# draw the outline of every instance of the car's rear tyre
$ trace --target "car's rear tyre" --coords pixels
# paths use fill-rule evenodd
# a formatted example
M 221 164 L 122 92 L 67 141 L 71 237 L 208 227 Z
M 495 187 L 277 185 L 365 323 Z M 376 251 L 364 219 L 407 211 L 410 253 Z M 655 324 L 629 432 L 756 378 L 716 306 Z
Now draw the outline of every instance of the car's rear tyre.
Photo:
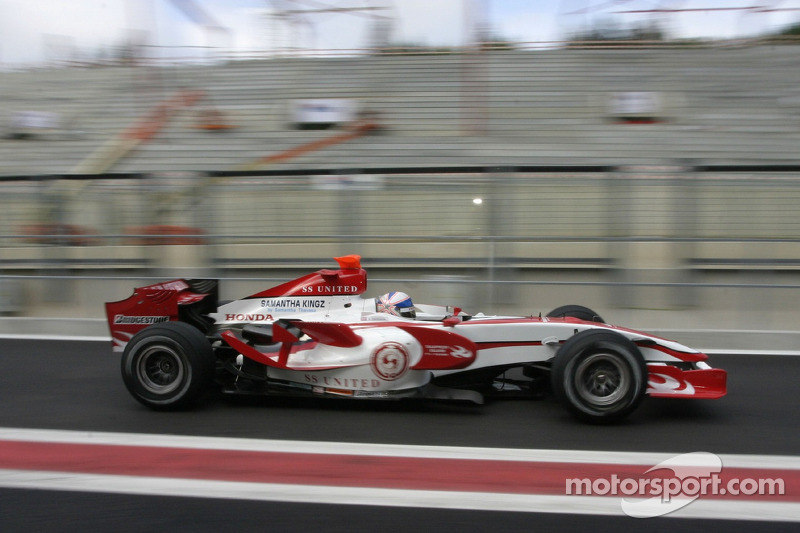
M 613 331 L 592 329 L 581 332 L 568 339 L 560 349 L 553 362 L 551 376 L 553 392 L 557 398 L 569 411 L 582 420 L 594 423 L 608 423 L 620 420 L 635 410 L 644 398 L 647 386 L 647 368 L 640 351 L 630 340 Z
M 602 317 L 590 308 L 578 305 L 572 304 L 561 306 L 549 312 L 546 317 L 559 318 L 569 317 L 591 322 L 605 323 Z
M 127 344 L 123 353 L 121 364 L 122 378 L 127 389 L 136 400 L 151 408 L 161 410 L 173 410 L 186 408 L 194 404 L 212 383 L 215 367 L 215 360 L 211 346 L 205 336 L 197 328 L 181 322 L 169 322 L 151 326 L 136 334 Z

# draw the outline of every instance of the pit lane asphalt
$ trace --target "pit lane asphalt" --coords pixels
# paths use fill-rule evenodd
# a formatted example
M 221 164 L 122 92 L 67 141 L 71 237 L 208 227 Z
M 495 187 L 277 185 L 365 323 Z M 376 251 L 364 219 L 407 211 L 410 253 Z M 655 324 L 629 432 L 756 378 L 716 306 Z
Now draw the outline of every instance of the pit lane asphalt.
M 111 353 L 110 342 L 4 340 L 0 340 L 0 427 L 12 427 L 303 440 L 490 447 L 665 452 L 708 451 L 714 453 L 771 454 L 796 455 L 800 449 L 800 405 L 797 392 L 800 375 L 800 356 L 718 355 L 711 358 L 711 365 L 728 370 L 728 396 L 718 400 L 646 399 L 643 406 L 621 425 L 593 426 L 576 422 L 550 396 L 538 401 L 496 400 L 480 406 L 424 401 L 394 402 L 272 398 L 231 399 L 211 396 L 194 410 L 183 412 L 153 412 L 131 398 L 121 382 L 118 354 Z
M 575 422 L 551 397 L 538 401 L 495 401 L 479 406 L 424 402 L 359 402 L 272 398 L 233 401 L 213 396 L 195 410 L 176 413 L 152 412 L 134 401 L 123 387 L 119 373 L 119 358 L 105 342 L 7 340 L 0 340 L 0 427 L 9 427 L 303 440 L 519 448 L 637 451 L 676 453 L 703 451 L 721 454 L 797 455 L 800 448 L 800 408 L 797 392 L 800 357 L 756 355 L 723 355 L 712 357 L 711 364 L 729 371 L 729 395 L 721 400 L 707 401 L 649 399 L 626 423 L 610 426 L 591 426 Z M 611 517 L 275 503 L 1 489 L 0 494 L 0 528 L 4 531 L 133 531 L 156 530 L 187 531 L 351 531 L 358 530 L 405 531 L 412 529 L 433 531 L 540 530 L 603 530 L 694 531 L 723 528 L 727 531 L 791 531 L 796 524 L 659 518 L 642 521 L 625 517 Z

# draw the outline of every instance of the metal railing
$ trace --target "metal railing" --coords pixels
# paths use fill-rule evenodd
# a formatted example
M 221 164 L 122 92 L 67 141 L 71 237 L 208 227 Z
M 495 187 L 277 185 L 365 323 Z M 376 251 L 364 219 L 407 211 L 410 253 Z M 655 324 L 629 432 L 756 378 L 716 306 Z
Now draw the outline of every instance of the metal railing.
M 620 167 L 586 166 L 564 167 L 310 169 L 293 172 L 236 172 L 1 177 L 0 246 L 102 246 L 159 243 L 256 244 L 344 241 L 383 242 L 431 241 L 508 242 L 596 240 L 707 241 L 794 241 L 800 234 L 800 166 L 681 167 Z

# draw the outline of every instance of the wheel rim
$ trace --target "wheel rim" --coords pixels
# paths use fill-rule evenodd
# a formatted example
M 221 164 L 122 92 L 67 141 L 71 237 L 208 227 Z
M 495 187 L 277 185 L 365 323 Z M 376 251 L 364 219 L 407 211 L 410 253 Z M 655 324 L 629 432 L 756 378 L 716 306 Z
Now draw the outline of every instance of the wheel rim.
M 602 408 L 610 408 L 625 397 L 630 387 L 631 379 L 630 369 L 614 354 L 599 353 L 590 355 L 581 361 L 576 369 L 574 376 L 574 386 L 579 397 L 590 404 Z
M 144 350 L 139 360 L 136 370 L 141 384 L 149 392 L 160 395 L 168 394 L 179 388 L 182 384 L 185 372 L 185 367 L 182 357 L 173 349 L 163 346 L 154 346 Z

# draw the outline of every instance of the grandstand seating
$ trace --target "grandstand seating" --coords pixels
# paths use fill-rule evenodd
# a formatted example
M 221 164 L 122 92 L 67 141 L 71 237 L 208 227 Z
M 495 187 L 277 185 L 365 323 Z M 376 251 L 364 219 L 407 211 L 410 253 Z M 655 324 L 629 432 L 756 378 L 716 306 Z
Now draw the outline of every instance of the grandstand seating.
M 0 84 L 0 121 L 9 132 L 12 114 L 21 111 L 52 112 L 60 117 L 58 130 L 43 132 L 39 139 L 0 139 L 0 175 L 71 173 L 110 138 L 120 134 L 161 102 L 183 89 L 203 90 L 205 98 L 177 114 L 155 138 L 118 162 L 111 172 L 218 171 L 332 135 L 330 130 L 297 130 L 290 122 L 289 104 L 295 98 L 346 98 L 356 100 L 362 109 L 377 112 L 383 132 L 326 148 L 271 166 L 277 169 L 312 167 L 335 168 L 444 165 L 629 164 L 687 160 L 709 163 L 765 163 L 795 160 L 800 133 L 800 60 L 793 45 L 721 48 L 598 49 L 497 52 L 479 55 L 373 55 L 356 57 L 286 58 L 176 66 L 67 68 L 5 73 Z M 654 124 L 619 124 L 609 113 L 610 98 L 616 93 L 629 91 L 659 92 L 662 98 L 661 122 Z M 202 108 L 217 108 L 237 128 L 216 132 L 196 128 Z

